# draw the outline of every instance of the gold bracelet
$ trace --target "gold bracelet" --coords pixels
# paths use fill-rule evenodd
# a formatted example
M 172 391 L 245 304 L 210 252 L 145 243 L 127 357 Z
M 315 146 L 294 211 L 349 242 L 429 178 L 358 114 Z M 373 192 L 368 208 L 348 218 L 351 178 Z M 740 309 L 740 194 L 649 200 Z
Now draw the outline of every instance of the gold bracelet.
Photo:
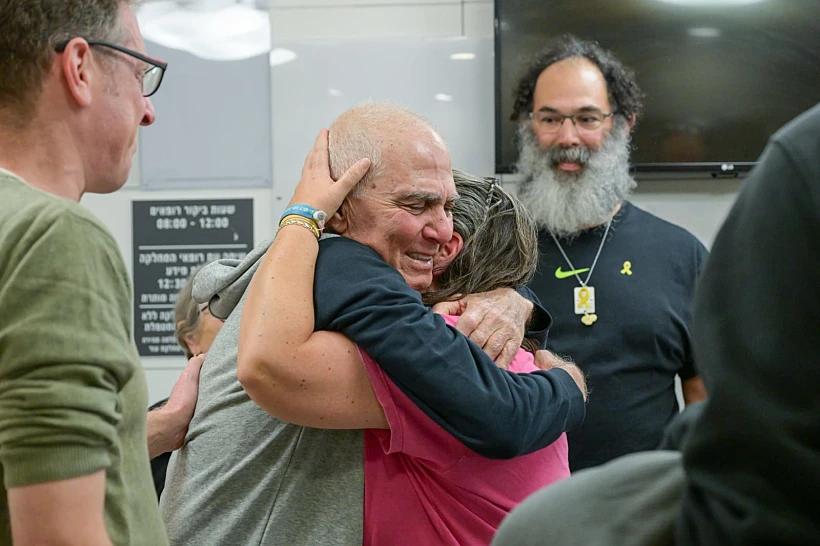
M 317 221 L 313 219 L 304 217 L 304 216 L 296 214 L 292 214 L 284 217 L 280 220 L 279 226 L 282 226 L 285 221 L 292 219 L 298 219 L 307 222 L 316 227 L 317 230 L 321 233 L 322 229 L 319 226 Z
M 313 223 L 311 223 L 305 218 L 294 215 L 296 218 L 285 218 L 280 224 L 280 229 L 285 226 L 290 225 L 298 225 L 306 228 L 310 230 L 318 241 L 321 236 L 317 226 Z
M 280 221 L 279 223 L 280 227 L 285 221 L 290 219 L 294 219 L 294 218 L 303 220 L 307 222 L 311 222 L 315 223 L 315 221 L 313 220 L 300 215 L 295 214 L 291 214 L 291 215 L 284 216 Z
M 291 214 L 283 217 L 280 221 L 279 226 L 280 228 L 293 220 L 298 220 L 303 227 L 308 227 L 314 234 L 318 239 L 321 235 L 322 229 L 318 227 L 318 222 L 312 218 L 308 218 L 298 214 Z M 303 225 L 306 223 L 307 225 Z

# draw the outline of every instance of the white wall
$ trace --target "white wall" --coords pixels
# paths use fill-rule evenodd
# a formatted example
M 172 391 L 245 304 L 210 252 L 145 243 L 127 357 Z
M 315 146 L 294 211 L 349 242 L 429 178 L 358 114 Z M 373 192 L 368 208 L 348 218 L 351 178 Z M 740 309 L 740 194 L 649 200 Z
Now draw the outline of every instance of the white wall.
M 340 38 L 397 38 L 420 37 L 493 37 L 493 2 L 484 0 L 271 0 L 271 27 L 273 40 L 294 40 Z M 136 167 L 124 189 L 116 194 L 104 196 L 87 195 L 82 203 L 100 217 L 113 233 L 120 246 L 129 269 L 131 264 L 131 201 L 137 199 L 216 198 L 254 197 L 255 238 L 257 242 L 272 234 L 276 220 L 288 199 L 299 170 L 282 171 L 274 169 L 273 188 L 267 189 L 229 191 L 225 190 L 159 192 L 144 192 L 139 189 L 139 173 Z M 723 180 L 641 179 L 633 202 L 657 215 L 687 228 L 709 247 L 736 195 L 740 182 Z M 184 363 L 180 357 L 151 357 L 143 359 L 149 384 L 150 398 L 154 401 L 166 396 Z M 292 157 L 281 157 L 274 145 L 273 162 L 294 161 Z

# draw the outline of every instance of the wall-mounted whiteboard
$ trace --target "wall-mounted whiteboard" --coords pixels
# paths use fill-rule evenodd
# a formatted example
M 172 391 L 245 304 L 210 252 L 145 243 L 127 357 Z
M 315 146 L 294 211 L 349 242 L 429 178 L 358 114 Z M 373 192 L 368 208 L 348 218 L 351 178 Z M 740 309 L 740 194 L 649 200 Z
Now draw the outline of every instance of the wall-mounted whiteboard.
M 269 187 L 271 183 L 271 133 L 270 66 L 268 53 L 237 60 L 218 60 L 206 59 L 187 52 L 147 42 L 150 54 L 169 63 L 159 91 L 151 99 L 157 114 L 156 123 L 140 130 L 140 163 L 141 187 L 146 190 L 191 189 L 223 189 Z
M 299 177 L 304 159 L 321 128 L 326 127 L 340 114 L 350 107 L 367 100 L 389 100 L 402 105 L 424 116 L 436 126 L 450 147 L 454 167 L 479 175 L 492 175 L 494 168 L 494 113 L 493 40 L 489 37 L 289 40 L 276 41 L 274 36 L 272 55 L 272 86 L 274 195 L 283 209 Z

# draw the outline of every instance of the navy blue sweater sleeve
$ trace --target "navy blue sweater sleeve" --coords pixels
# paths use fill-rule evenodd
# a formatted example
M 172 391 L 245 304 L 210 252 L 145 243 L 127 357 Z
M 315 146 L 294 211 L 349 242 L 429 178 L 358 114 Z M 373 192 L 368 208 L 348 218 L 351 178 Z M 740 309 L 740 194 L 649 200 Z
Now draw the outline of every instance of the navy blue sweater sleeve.
M 367 247 L 349 239 L 339 237 L 321 241 L 317 263 L 314 291 L 317 330 L 334 330 L 345 334 L 378 362 L 388 376 L 422 411 L 470 449 L 484 456 L 494 458 L 511 458 L 543 448 L 555 441 L 563 432 L 573 429 L 584 420 L 585 406 L 581 393 L 569 375 L 563 370 L 518 374 L 499 369 L 481 349 L 422 304 L 420 295 L 409 287 L 399 273 Z
M 541 349 L 546 349 L 549 330 L 553 322 L 552 317 L 541 304 L 539 298 L 529 287 L 525 286 L 518 289 L 518 292 L 534 304 L 532 315 L 525 336 L 538 342 Z

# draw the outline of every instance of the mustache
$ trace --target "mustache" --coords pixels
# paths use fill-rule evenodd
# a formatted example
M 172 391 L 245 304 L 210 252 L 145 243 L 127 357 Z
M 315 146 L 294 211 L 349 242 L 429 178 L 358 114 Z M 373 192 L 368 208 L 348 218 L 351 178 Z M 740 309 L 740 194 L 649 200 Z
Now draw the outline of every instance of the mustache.
M 585 167 L 591 158 L 594 151 L 589 148 L 583 146 L 571 147 L 555 146 L 546 151 L 547 158 L 554 167 L 562 163 L 575 163 Z

